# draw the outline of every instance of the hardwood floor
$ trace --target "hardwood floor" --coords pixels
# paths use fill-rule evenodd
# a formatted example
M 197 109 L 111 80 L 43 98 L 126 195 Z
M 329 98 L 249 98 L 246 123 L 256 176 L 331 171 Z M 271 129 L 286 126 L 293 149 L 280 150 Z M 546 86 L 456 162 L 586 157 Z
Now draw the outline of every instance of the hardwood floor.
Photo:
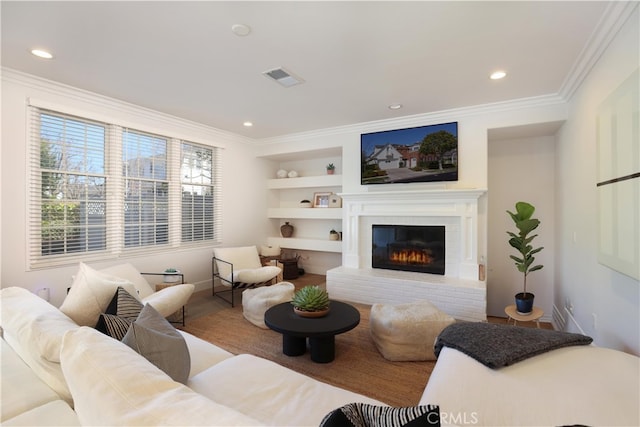
M 213 296 L 210 289 L 195 292 L 190 299 L 186 307 L 186 322 L 208 314 L 216 312 L 230 307 L 230 304 L 217 297 Z M 294 284 L 297 289 L 309 285 L 324 285 L 326 278 L 324 275 L 305 273 L 298 278 L 288 281 Z M 498 317 L 488 316 L 487 319 L 489 323 L 507 324 L 507 317 Z M 536 327 L 535 322 L 520 322 L 517 326 L 532 327 Z M 540 322 L 540 327 L 544 329 L 553 329 L 551 323 L 545 322 Z M 236 304 L 241 304 L 241 296 L 242 290 L 236 291 Z

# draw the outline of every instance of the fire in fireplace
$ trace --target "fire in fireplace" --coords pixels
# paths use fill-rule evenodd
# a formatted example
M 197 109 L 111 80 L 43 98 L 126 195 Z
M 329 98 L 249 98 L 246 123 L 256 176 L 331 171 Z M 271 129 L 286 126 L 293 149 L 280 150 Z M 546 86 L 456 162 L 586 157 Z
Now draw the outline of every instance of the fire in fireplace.
M 377 225 L 372 225 L 372 267 L 377 268 L 419 272 L 445 275 L 445 226 Z

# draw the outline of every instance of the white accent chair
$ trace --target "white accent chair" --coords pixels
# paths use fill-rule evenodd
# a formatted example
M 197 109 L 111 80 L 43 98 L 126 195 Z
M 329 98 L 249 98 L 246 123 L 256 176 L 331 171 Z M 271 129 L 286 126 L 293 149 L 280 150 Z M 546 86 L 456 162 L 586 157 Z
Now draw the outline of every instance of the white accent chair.
M 162 276 L 164 273 L 140 273 L 132 264 L 126 263 L 106 268 L 98 271 L 132 282 L 143 305 L 148 303 L 165 318 L 179 311 L 182 311 L 182 325 L 185 326 L 185 314 L 184 307 L 196 288 L 193 284 L 180 284 L 167 287 L 156 292 L 142 275 L 153 275 Z M 184 276 L 180 274 L 182 278 L 184 282 Z
M 230 303 L 233 308 L 235 303 L 234 296 L 235 289 L 244 289 L 257 287 L 261 285 L 267 285 L 274 284 L 282 270 L 279 266 L 262 266 L 256 245 L 243 247 L 215 248 L 212 260 L 212 294 Z M 216 292 L 215 289 L 216 281 L 230 289 Z M 223 297 L 226 292 L 231 292 L 231 299 Z

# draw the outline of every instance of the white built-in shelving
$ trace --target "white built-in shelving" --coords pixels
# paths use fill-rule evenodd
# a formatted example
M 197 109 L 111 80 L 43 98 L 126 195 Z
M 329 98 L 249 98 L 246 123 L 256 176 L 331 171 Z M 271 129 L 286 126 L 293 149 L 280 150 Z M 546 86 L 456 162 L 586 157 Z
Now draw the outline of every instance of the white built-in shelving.
M 278 228 L 282 223 L 290 221 L 295 228 L 293 237 L 286 238 L 279 236 L 268 237 L 268 243 L 288 249 L 316 251 L 338 253 L 342 253 L 342 241 L 329 240 L 329 230 L 334 229 L 341 232 L 342 224 L 342 208 L 313 207 L 309 208 L 300 207 L 300 201 L 304 198 L 313 202 L 313 193 L 320 192 L 338 193 L 342 191 L 342 175 L 338 173 L 334 174 L 319 174 L 325 171 L 326 163 L 334 163 L 339 170 L 341 163 L 341 148 L 334 147 L 329 149 L 306 151 L 281 155 L 269 155 L 264 157 L 277 161 L 279 166 L 287 170 L 296 170 L 302 175 L 294 178 L 275 178 L 267 180 L 267 189 L 274 192 L 274 201 L 267 211 L 268 218 L 278 221 Z

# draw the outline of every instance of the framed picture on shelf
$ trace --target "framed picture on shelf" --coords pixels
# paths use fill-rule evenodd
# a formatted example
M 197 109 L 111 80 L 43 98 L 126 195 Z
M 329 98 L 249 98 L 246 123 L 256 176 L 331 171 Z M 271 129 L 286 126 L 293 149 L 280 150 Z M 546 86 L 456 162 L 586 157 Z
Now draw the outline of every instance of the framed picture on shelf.
M 331 194 L 329 197 L 329 208 L 341 208 L 342 206 L 342 201 L 341 197 L 336 194 Z
M 330 196 L 334 193 L 328 192 L 315 192 L 314 195 L 313 207 L 316 208 L 328 208 L 329 206 L 329 202 Z

